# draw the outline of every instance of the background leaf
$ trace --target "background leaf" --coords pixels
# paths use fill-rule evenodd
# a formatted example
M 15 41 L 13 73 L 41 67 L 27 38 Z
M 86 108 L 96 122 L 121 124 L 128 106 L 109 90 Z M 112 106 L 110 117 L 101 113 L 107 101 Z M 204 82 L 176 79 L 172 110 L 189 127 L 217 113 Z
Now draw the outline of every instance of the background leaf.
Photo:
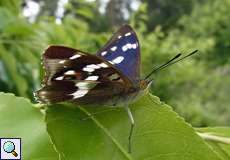
M 0 110 L 1 114 L 0 119 L 0 138 L 13 138 L 18 137 L 22 139 L 22 155 L 24 160 L 57 160 L 58 156 L 53 147 L 51 143 L 48 135 L 46 131 L 45 124 L 43 120 L 43 116 L 39 109 L 35 108 L 29 101 L 24 98 L 20 98 L 16 97 L 12 94 L 0 93 Z
M 193 160 L 218 160 L 220 159 L 204 141 L 194 132 L 193 128 L 186 123 L 166 105 L 160 102 L 157 98 L 150 95 L 146 95 L 137 102 L 130 106 L 136 122 L 132 143 L 132 154 L 127 154 L 127 139 L 129 132 L 130 125 L 129 120 L 123 108 L 110 111 L 99 114 L 86 120 L 81 120 L 84 118 L 90 113 L 94 113 L 105 109 L 89 107 L 83 108 L 82 107 L 78 108 L 73 105 L 53 105 L 48 108 L 46 116 L 47 129 L 50 136 L 57 149 L 61 155 L 62 159 L 79 159 L 83 160 L 90 159 L 111 159 L 121 160 L 125 159 L 150 160 L 154 159 L 163 160 L 176 160 L 180 159 Z
M 17 90 L 18 94 L 25 97 L 27 96 L 26 93 L 27 88 L 28 90 L 28 85 L 27 85 L 25 80 L 24 77 L 19 74 L 18 73 L 17 61 L 15 57 L 12 55 L 7 53 L 7 52 L 3 46 L 1 44 L 0 46 L 0 57 L 2 60 L 4 64 L 6 69 L 10 76 L 10 80 L 14 82 L 15 82 L 15 86 L 16 86 L 15 90 Z

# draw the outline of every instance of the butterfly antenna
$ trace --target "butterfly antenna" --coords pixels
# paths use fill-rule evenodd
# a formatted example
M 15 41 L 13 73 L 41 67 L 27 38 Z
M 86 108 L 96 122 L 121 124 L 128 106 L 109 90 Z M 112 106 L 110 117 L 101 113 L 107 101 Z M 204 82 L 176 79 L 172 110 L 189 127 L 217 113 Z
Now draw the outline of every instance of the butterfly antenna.
M 186 58 L 191 56 L 197 52 L 199 51 L 197 50 L 196 50 L 192 52 L 179 59 L 178 58 L 182 55 L 181 53 L 177 54 L 177 55 L 167 62 L 152 70 L 145 78 L 145 80 L 147 79 L 154 73 L 165 68 L 174 64 Z

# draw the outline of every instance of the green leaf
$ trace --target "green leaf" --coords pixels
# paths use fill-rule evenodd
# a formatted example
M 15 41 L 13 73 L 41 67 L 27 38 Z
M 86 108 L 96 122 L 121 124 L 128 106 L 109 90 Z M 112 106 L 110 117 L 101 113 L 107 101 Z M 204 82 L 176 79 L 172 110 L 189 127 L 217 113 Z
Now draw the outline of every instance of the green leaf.
M 184 122 L 185 121 L 172 111 L 170 107 L 165 104 L 160 102 L 159 99 L 150 95 L 144 96 L 138 101 L 130 106 L 132 112 L 136 123 L 135 125 L 132 143 L 132 152 L 130 155 L 127 151 L 128 145 L 127 147 L 130 125 L 129 120 L 127 115 L 123 108 L 112 110 L 103 111 L 107 108 L 89 107 L 76 107 L 76 105 L 69 105 L 63 104 L 50 106 L 46 113 L 47 130 L 62 159 L 68 160 L 77 159 L 85 160 L 91 159 L 95 160 L 99 159 L 130 160 L 182 160 L 220 160 L 217 154 L 197 135 L 192 127 Z M 85 120 L 83 120 L 89 113 L 104 112 L 90 117 Z
M 22 2 L 21 0 L 1 0 L 0 2 L 0 6 L 3 7 L 7 8 L 13 13 L 16 15 L 17 15 L 21 12 L 21 8 Z
M 212 127 L 214 128 L 209 127 L 207 128 L 198 128 L 197 131 L 201 133 L 200 134 L 214 150 L 221 156 L 223 160 L 229 160 L 230 158 L 230 128 L 228 127 Z
M 0 114 L 1 112 L 0 121 L 0 138 L 21 138 L 22 142 L 22 153 L 23 159 L 44 160 L 55 160 L 59 158 L 53 147 L 51 143 L 48 135 L 46 131 L 46 127 L 44 121 L 44 117 L 37 107 L 36 109 L 29 101 L 24 98 L 18 98 L 11 94 L 0 93 Z
M 25 92 L 29 89 L 28 88 L 25 78 L 19 74 L 18 75 L 18 70 L 17 61 L 13 54 L 7 51 L 7 50 L 1 43 L 0 46 L 0 58 L 3 62 L 6 69 L 12 81 L 11 83 L 16 83 L 14 84 L 15 86 L 17 91 L 20 96 L 27 97 L 27 93 Z

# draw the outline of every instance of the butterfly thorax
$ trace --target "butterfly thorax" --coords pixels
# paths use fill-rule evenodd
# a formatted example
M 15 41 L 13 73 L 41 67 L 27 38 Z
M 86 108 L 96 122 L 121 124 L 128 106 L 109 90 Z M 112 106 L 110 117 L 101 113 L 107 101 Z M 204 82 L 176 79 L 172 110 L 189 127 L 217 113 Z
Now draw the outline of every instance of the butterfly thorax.
M 140 80 L 137 86 L 128 88 L 127 90 L 122 93 L 122 95 L 118 95 L 118 97 L 117 98 L 113 98 L 112 101 L 113 106 L 118 106 L 118 107 L 120 106 L 121 107 L 130 103 L 132 103 L 139 99 L 140 97 L 146 93 L 148 89 L 152 82 L 153 81 L 145 80 Z M 110 103 L 107 104 L 111 104 L 111 100 Z

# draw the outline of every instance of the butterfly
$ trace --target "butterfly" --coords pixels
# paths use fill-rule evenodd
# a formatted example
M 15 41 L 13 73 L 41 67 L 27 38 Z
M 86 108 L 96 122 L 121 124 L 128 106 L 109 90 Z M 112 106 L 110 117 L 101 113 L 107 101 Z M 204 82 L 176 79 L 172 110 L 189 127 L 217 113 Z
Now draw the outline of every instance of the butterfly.
M 40 103 L 50 104 L 62 102 L 66 102 L 75 103 L 80 105 L 91 104 L 111 106 L 124 106 L 128 114 L 131 124 L 129 138 L 129 152 L 131 152 L 131 140 L 134 124 L 134 119 L 128 105 L 146 92 L 152 81 L 149 78 L 151 74 L 161 68 L 165 68 L 168 64 L 181 55 L 179 54 L 171 60 L 154 70 L 144 79 L 140 79 L 140 45 L 136 34 L 132 28 L 128 25 L 124 25 L 114 34 L 105 46 L 94 55 L 75 49 L 63 46 L 57 46 L 53 45 L 48 47 L 45 51 L 42 58 L 45 71 L 45 76 L 42 83 L 42 88 L 35 92 L 35 96 Z

